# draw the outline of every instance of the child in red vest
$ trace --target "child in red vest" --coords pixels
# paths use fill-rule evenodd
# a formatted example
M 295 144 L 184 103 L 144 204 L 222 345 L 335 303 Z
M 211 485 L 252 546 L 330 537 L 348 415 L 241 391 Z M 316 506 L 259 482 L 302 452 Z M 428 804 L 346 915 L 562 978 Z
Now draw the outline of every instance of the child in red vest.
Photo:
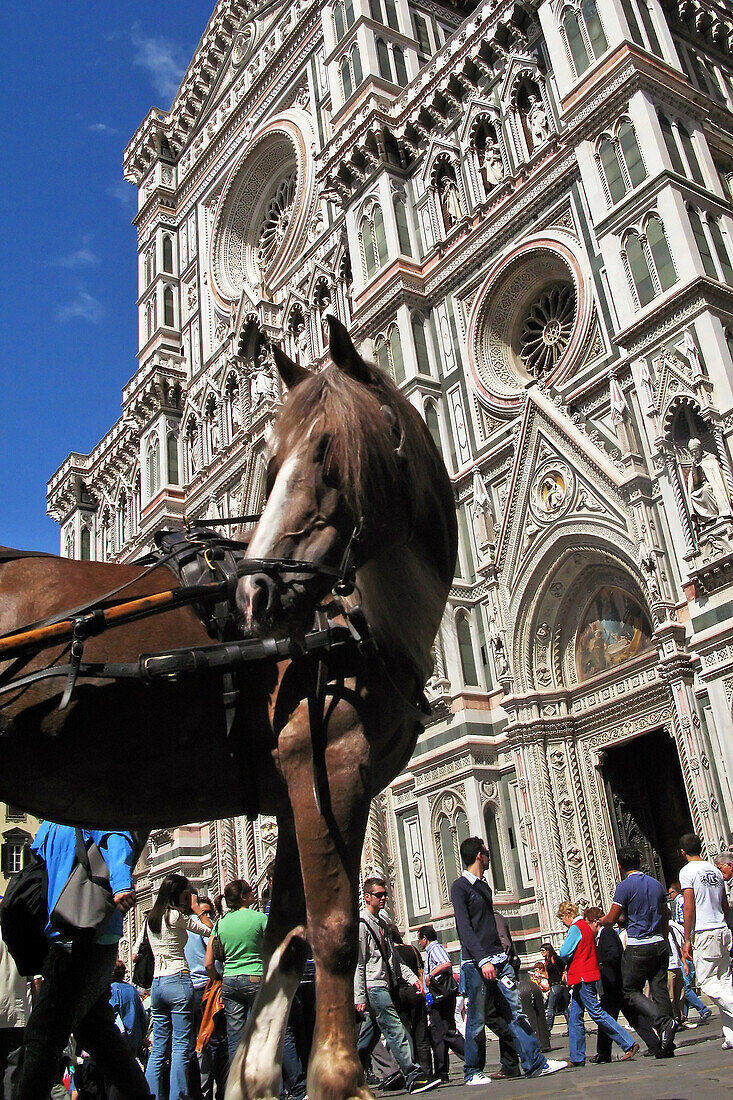
M 586 1010 L 591 1019 L 616 1042 L 621 1046 L 624 1052 L 621 1060 L 629 1060 L 638 1052 L 639 1046 L 631 1037 L 599 1004 L 596 987 L 600 977 L 594 938 L 598 927 L 579 917 L 578 907 L 569 902 L 562 902 L 556 914 L 569 931 L 558 952 L 559 956 L 569 962 L 566 980 L 572 994 L 569 1025 L 570 1065 L 581 1066 L 585 1064 L 585 1045 L 584 1014 Z

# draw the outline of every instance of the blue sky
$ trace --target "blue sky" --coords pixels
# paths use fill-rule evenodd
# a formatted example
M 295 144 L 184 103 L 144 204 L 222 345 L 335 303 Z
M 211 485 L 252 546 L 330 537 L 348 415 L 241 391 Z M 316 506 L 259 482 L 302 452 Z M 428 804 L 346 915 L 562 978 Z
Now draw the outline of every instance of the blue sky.
M 121 389 L 136 369 L 136 233 L 130 222 L 135 212 L 135 187 L 122 181 L 122 150 L 151 106 L 167 109 L 214 7 L 214 0 L 125 0 L 120 4 L 74 0 L 8 0 L 0 6 L 3 81 L 0 139 L 2 154 L 0 225 L 0 544 L 59 552 L 58 526 L 45 516 L 45 483 L 72 449 L 87 454 L 121 413 Z

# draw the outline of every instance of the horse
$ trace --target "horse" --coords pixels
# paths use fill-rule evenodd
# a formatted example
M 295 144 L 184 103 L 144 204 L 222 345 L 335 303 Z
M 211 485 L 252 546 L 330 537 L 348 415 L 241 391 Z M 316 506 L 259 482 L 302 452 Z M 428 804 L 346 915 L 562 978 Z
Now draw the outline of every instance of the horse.
M 328 712 L 322 747 L 328 787 L 319 801 L 313 741 L 313 708 L 305 704 L 297 665 L 280 666 L 279 691 L 271 696 L 271 721 L 277 740 L 276 769 L 287 787 L 287 798 L 277 806 L 278 838 L 273 899 L 266 936 L 274 949 L 298 923 L 304 925 L 316 965 L 317 1013 L 307 1093 L 322 1100 L 348 1100 L 369 1095 L 355 1045 L 353 979 L 357 953 L 359 867 L 370 802 L 405 766 L 415 747 L 420 726 L 416 702 L 432 669 L 432 648 L 454 574 L 457 546 L 454 494 L 442 459 L 419 413 L 383 372 L 360 356 L 342 324 L 329 317 L 331 365 L 316 374 L 274 349 L 276 365 L 289 394 L 271 439 L 266 506 L 247 551 L 247 558 L 296 560 L 292 572 L 247 574 L 238 582 L 237 601 L 249 630 L 263 635 L 295 636 L 309 628 L 314 606 L 330 599 L 328 574 L 297 572 L 297 559 L 335 570 L 351 555 L 355 571 L 355 590 L 338 601 L 345 614 L 355 610 L 368 625 L 370 642 L 353 655 L 345 668 L 330 669 L 323 701 Z M 240 1096 L 277 1096 L 277 1083 L 268 1064 L 268 1034 L 276 1012 L 254 1012 L 229 1079 L 239 1079 Z M 269 1005 L 296 987 L 298 965 L 294 956 L 279 979 L 276 966 L 268 972 Z
M 240 625 L 288 657 L 236 667 L 236 714 L 231 724 L 218 675 L 145 682 L 94 678 L 94 667 L 135 662 L 141 653 L 189 647 L 200 654 L 212 639 L 191 607 L 177 607 L 149 620 L 128 623 L 84 641 L 88 678 L 80 678 L 63 710 L 64 677 L 35 680 L 7 692 L 8 673 L 28 674 L 67 659 L 61 643 L 0 668 L 0 797 L 39 816 L 76 825 L 147 828 L 256 812 L 276 816 L 278 832 L 272 899 L 265 940 L 266 976 L 231 1071 L 228 1098 L 278 1096 L 282 1045 L 289 1007 L 305 964 L 309 943 L 316 966 L 317 1013 L 307 1092 L 318 1100 L 348 1100 L 370 1096 L 356 1051 L 353 982 L 357 950 L 359 865 L 371 799 L 407 765 L 422 725 L 421 692 L 432 669 L 432 648 L 454 574 L 457 540 L 454 495 L 441 457 L 419 413 L 383 372 L 360 356 L 342 324 L 329 317 L 331 362 L 316 374 L 272 349 L 287 395 L 273 430 L 267 472 L 267 502 L 247 549 L 235 593 Z M 123 585 L 127 596 L 146 596 L 172 587 L 169 572 L 50 557 L 22 557 L 3 562 L 0 555 L 0 632 L 14 632 L 33 619 L 62 618 L 69 605 L 93 603 Z M 314 615 L 326 644 L 312 649 Z M 331 646 L 328 640 L 335 629 L 350 642 Z

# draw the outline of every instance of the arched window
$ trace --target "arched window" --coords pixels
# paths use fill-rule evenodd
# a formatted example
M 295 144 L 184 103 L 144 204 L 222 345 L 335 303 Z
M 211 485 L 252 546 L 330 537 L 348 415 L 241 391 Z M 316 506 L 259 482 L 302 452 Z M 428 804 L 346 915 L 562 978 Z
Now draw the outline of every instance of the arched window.
M 345 21 L 343 4 L 342 0 L 338 0 L 338 1 L 333 10 L 333 19 L 335 36 L 337 43 L 344 36 L 345 30 Z
M 163 271 L 172 274 L 173 272 L 173 244 L 171 236 L 168 233 L 163 236 L 162 248 L 163 260 Z
M 456 619 L 456 624 L 461 668 L 464 684 L 474 686 L 479 686 L 479 679 L 475 657 L 469 615 L 465 610 L 457 612 Z
M 353 90 L 351 72 L 348 56 L 344 56 L 341 61 L 340 65 L 340 69 L 344 100 L 348 100 L 351 95 Z
M 378 259 L 380 266 L 385 263 L 388 255 L 383 216 L 380 205 L 375 205 L 372 214 L 372 221 L 374 232 L 374 237 Z
M 148 302 L 145 308 L 145 321 L 146 339 L 150 339 L 152 336 L 156 328 L 156 301 L 153 296 Z
M 427 375 L 431 374 L 430 363 L 424 320 L 420 315 L 416 314 L 411 317 L 411 327 L 417 367 L 419 372 Z
M 399 30 L 399 24 L 395 0 L 385 0 L 385 7 L 387 19 L 387 25 L 392 29 Z
M 616 144 L 605 134 L 599 145 L 599 153 L 604 174 L 611 200 L 614 203 L 620 200 L 626 194 L 626 187 L 618 157 Z
M 393 48 L 393 54 L 397 84 L 401 87 L 405 87 L 408 83 L 408 77 L 404 52 L 400 46 L 395 45 Z
M 622 0 L 622 9 L 628 25 L 632 40 L 637 45 L 643 48 L 645 44 L 637 18 L 633 3 L 633 0 Z
M 389 349 L 386 340 L 382 337 L 378 337 L 375 343 L 375 354 L 378 366 L 385 374 L 390 375 Z
M 629 120 L 623 120 L 618 129 L 618 138 L 621 151 L 630 182 L 632 187 L 638 186 L 646 177 L 646 170 L 633 125 Z
M 563 25 L 568 46 L 571 56 L 576 75 L 580 76 L 590 65 L 589 53 L 580 26 L 578 14 L 572 10 L 567 10 L 563 18 Z
M 708 276 L 714 279 L 718 278 L 717 270 L 706 234 L 705 234 L 701 218 L 697 211 L 693 208 L 688 206 L 688 214 L 705 272 Z
M 391 364 L 395 381 L 399 384 L 405 380 L 405 374 L 404 363 L 400 333 L 398 328 L 395 324 L 390 330 L 389 337 Z
M 733 268 L 728 250 L 725 243 L 722 231 L 718 222 L 715 218 L 709 217 L 707 221 L 713 243 L 723 274 L 723 280 L 733 286 Z
M 172 485 L 179 485 L 179 479 L 178 443 L 175 433 L 169 432 L 166 439 L 167 445 L 167 462 L 168 482 Z
M 350 55 L 353 75 L 354 85 L 355 88 L 361 84 L 363 79 L 363 74 L 359 49 L 357 44 L 355 43 L 352 47 Z
M 82 526 L 81 530 L 80 545 L 80 554 L 81 560 L 90 560 L 91 556 L 91 536 L 90 529 L 86 526 Z
M 636 291 L 640 305 L 645 306 L 655 298 L 655 288 L 647 258 L 637 231 L 631 231 L 628 236 L 626 242 L 626 253 L 631 275 Z
M 483 810 L 485 830 L 485 839 L 490 858 L 490 866 L 489 870 L 495 891 L 506 891 L 506 879 L 502 863 L 495 809 L 488 803 Z
M 431 46 L 427 23 L 423 16 L 413 11 L 413 18 L 415 33 L 420 51 L 428 57 L 431 53 Z
M 691 135 L 686 127 L 683 123 L 677 122 L 677 128 L 682 146 L 688 165 L 690 173 L 695 182 L 704 186 L 705 181 L 698 161 L 697 156 Z
M 578 7 L 566 9 L 562 19 L 562 25 L 576 76 L 580 76 L 589 66 L 593 59 L 598 59 L 607 50 L 607 41 L 599 15 L 596 0 L 584 0 Z
M 399 248 L 401 253 L 408 256 L 412 255 L 405 202 L 401 197 L 396 196 L 393 201 L 394 210 L 398 236 Z
M 393 79 L 390 62 L 389 53 L 386 42 L 380 38 L 376 38 L 376 46 L 378 65 L 380 76 L 387 80 L 392 81 Z
M 450 884 L 460 876 L 459 866 L 459 859 L 456 848 L 455 831 L 450 820 L 446 815 L 442 815 L 439 821 L 438 831 L 440 848 L 441 861 L 444 872 L 446 885 L 450 888 Z
M 674 171 L 681 175 L 686 175 L 685 168 L 670 120 L 662 113 L 658 111 L 658 120 L 661 128 L 665 143 L 672 165 Z
M 439 419 L 436 407 L 432 401 L 425 402 L 425 421 L 434 443 L 439 452 L 442 453 L 442 444 L 439 423 Z
M 375 273 L 377 265 L 372 226 L 371 221 L 366 216 L 362 221 L 360 235 L 362 249 L 367 277 L 371 277 Z
M 169 328 L 173 328 L 175 323 L 174 312 L 174 306 L 173 289 L 169 286 L 165 286 L 163 294 L 164 318 L 164 325 Z
M 384 21 L 381 4 L 381 0 L 369 0 L 370 17 L 376 22 L 384 25 Z
M 646 227 L 646 234 L 659 281 L 662 290 L 668 290 L 677 280 L 677 275 L 661 220 L 656 216 L 652 216 L 648 221 Z
M 640 13 L 643 27 L 647 37 L 647 43 L 651 52 L 660 57 L 663 56 L 662 51 L 657 34 L 652 13 L 649 8 L 646 0 L 638 0 Z
M 350 28 L 354 22 L 354 17 L 353 0 L 344 0 L 344 9 L 347 28 Z
M 148 498 L 151 499 L 156 495 L 160 487 L 160 460 L 159 443 L 157 435 L 151 437 L 147 451 L 147 458 L 146 463 Z

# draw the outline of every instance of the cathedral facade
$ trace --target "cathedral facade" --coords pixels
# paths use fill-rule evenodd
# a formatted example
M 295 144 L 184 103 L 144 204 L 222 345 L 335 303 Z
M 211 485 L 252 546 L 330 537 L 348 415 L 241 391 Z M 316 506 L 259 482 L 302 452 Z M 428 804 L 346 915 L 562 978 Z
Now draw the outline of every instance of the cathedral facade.
M 315 369 L 326 361 L 325 316 L 332 312 L 422 413 L 453 477 L 459 526 L 459 559 L 427 686 L 434 713 L 407 768 L 373 804 L 363 865 L 386 873 L 396 919 L 409 930 L 431 919 L 451 947 L 456 945 L 449 895 L 461 838 L 482 834 L 490 847 L 495 898 L 525 952 L 560 932 L 554 913 L 561 899 L 606 905 L 617 878 L 615 852 L 625 842 L 641 846 L 646 866 L 666 882 L 677 876 L 679 833 L 694 827 L 711 852 L 728 845 L 733 815 L 733 463 L 733 218 L 733 14 L 725 0 L 505 0 L 450 5 L 431 0 L 298 0 L 286 5 L 219 0 L 169 112 L 152 109 L 124 151 L 124 176 L 138 187 L 139 365 L 123 392 L 122 415 L 90 455 L 72 453 L 48 484 L 48 509 L 60 524 L 63 555 L 121 562 L 143 555 L 156 528 L 194 518 L 258 514 L 263 504 L 266 443 L 281 395 L 270 346 Z M 261 883 L 276 840 L 275 822 L 234 820 L 153 833 L 142 871 L 143 896 L 165 870 L 176 866 L 215 893 L 235 873 Z

